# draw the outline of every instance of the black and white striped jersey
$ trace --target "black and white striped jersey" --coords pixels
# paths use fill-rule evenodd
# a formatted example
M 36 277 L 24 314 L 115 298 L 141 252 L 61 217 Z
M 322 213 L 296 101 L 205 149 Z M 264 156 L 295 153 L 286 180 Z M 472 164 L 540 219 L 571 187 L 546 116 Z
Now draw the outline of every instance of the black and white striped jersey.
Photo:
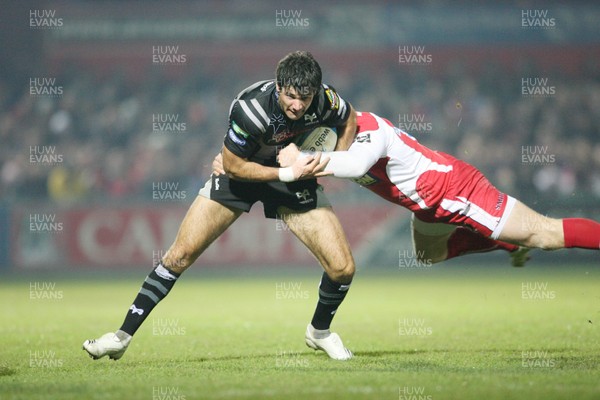
M 276 158 L 277 150 L 292 142 L 298 136 L 319 126 L 335 127 L 346 123 L 349 116 L 350 108 L 347 104 L 337 93 L 333 87 L 323 84 L 304 115 L 296 121 L 290 120 L 281 109 L 278 102 L 278 94 L 274 80 L 267 80 L 258 82 L 243 90 L 232 102 L 229 113 L 229 128 L 224 141 L 225 147 L 233 153 L 242 158 L 268 166 L 277 166 Z

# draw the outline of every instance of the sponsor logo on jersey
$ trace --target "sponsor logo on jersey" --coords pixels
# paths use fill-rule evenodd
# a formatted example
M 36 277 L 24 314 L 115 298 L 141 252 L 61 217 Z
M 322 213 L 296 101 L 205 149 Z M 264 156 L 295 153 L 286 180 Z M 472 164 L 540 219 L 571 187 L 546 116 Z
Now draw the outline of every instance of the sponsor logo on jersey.
M 339 100 L 339 96 L 334 91 L 330 89 L 326 89 L 325 92 L 326 96 L 330 103 L 331 109 L 334 110 L 338 110 L 340 104 Z
M 316 113 L 313 112 L 313 113 L 309 115 L 308 113 L 304 115 L 304 119 L 305 121 L 309 121 L 309 123 L 313 123 L 314 120 L 318 118 L 317 117 Z
M 299 134 L 299 132 L 292 132 L 288 130 L 283 114 L 278 114 L 271 116 L 268 127 L 272 127 L 273 131 L 271 138 L 265 138 L 265 142 L 271 145 L 281 143 Z
M 269 82 L 268 82 L 263 85 L 260 89 L 261 92 L 265 92 L 268 88 L 268 87 L 274 83 L 273 81 Z
M 232 122 L 231 124 L 234 131 L 240 136 L 244 138 L 248 138 L 249 134 L 242 129 L 232 120 Z
M 295 193 L 297 198 L 300 200 L 300 204 L 304 204 L 309 203 L 314 201 L 314 200 L 310 194 L 309 190 L 308 189 L 304 189 L 303 191 Z
M 354 142 L 359 143 L 371 143 L 371 140 L 370 133 L 364 133 L 357 135 L 354 140 Z
M 269 126 L 273 126 L 273 134 L 276 135 L 281 131 L 286 129 L 286 123 L 283 114 L 278 114 L 276 115 L 272 115 L 269 122 Z
M 298 134 L 293 132 L 287 131 L 272 135 L 272 140 L 268 142 L 271 143 L 280 143 L 285 141 L 297 135 Z
M 374 184 L 378 182 L 378 180 L 368 173 L 359 178 L 353 179 L 352 179 L 354 182 L 362 186 L 369 186 Z
M 242 146 L 246 145 L 247 141 L 243 139 L 238 136 L 237 135 L 232 128 L 228 130 L 228 135 L 231 140 L 235 143 L 241 146 Z

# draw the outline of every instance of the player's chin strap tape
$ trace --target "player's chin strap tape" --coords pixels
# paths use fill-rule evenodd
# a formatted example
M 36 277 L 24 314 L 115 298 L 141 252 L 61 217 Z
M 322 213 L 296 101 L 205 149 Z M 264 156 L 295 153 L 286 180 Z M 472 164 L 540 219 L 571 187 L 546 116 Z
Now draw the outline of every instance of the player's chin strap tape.
M 291 167 L 287 167 L 285 168 L 279 168 L 278 175 L 279 173 L 279 180 L 282 182 L 291 182 L 295 181 L 294 173 L 292 168 Z

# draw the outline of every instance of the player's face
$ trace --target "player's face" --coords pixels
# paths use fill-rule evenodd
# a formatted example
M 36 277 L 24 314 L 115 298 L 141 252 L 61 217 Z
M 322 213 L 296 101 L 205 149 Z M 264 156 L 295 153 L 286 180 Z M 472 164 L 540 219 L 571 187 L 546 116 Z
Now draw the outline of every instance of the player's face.
M 279 97 L 278 101 L 281 108 L 289 119 L 293 120 L 297 120 L 303 116 L 313 100 L 314 94 L 307 91 L 304 93 L 292 87 L 286 87 L 282 88 L 278 87 Z

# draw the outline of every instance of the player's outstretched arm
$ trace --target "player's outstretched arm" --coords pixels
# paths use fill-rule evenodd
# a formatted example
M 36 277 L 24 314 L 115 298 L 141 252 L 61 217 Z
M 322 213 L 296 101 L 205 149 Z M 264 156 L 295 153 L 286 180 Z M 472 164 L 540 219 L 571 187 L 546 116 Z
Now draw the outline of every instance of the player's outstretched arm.
M 355 143 L 346 151 L 322 152 L 323 156 L 329 158 L 330 160 L 325 171 L 316 174 L 317 177 L 332 175 L 339 178 L 360 178 L 376 163 L 379 157 L 367 149 L 365 149 L 359 143 Z M 301 159 L 316 154 L 311 152 L 300 151 L 296 145 L 292 143 L 281 150 L 278 156 L 278 162 L 284 167 L 292 165 Z
M 221 161 L 218 154 L 213 163 L 213 171 L 218 175 L 222 171 L 233 179 L 248 181 L 278 181 L 289 182 L 304 179 L 314 178 L 323 172 L 330 158 L 322 158 L 320 153 L 295 160 L 293 164 L 284 168 L 268 167 L 242 158 L 234 154 L 225 147 L 224 147 L 221 154 Z
M 329 173 L 338 178 L 345 178 L 356 179 L 364 176 L 373 165 L 377 162 L 380 157 L 373 153 L 353 144 L 348 151 L 323 152 L 323 156 L 331 158 L 324 173 Z
M 365 175 L 372 166 L 376 164 L 379 159 L 386 156 L 389 143 L 394 134 L 393 131 L 382 130 L 377 132 L 366 131 L 358 134 L 349 149 L 345 151 L 323 152 L 322 155 L 330 160 L 324 172 L 316 175 L 317 177 L 331 175 L 340 178 L 345 178 L 356 179 Z M 297 154 L 306 155 L 311 154 L 306 152 L 301 152 L 294 146 L 289 145 L 279 153 L 279 158 L 280 164 L 284 161 L 288 163 L 296 159 Z M 284 156 L 287 160 L 283 160 Z

